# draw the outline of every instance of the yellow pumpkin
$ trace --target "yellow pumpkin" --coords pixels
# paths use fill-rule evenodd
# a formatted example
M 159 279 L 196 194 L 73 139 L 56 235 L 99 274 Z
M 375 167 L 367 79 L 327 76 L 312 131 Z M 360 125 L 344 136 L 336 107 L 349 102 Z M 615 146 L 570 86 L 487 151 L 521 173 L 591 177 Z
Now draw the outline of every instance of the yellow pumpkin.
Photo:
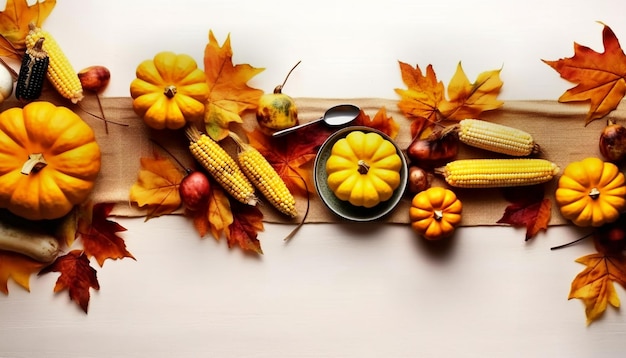
M 462 203 L 457 197 L 454 192 L 448 189 L 440 187 L 432 187 L 418 193 L 413 197 L 409 211 L 411 226 L 415 232 L 430 240 L 439 240 L 451 236 L 461 221 L 462 217 Z
M 206 103 L 209 95 L 209 90 L 204 72 L 197 67 L 197 63 L 191 56 L 184 54 L 177 54 L 170 52 L 160 52 L 151 60 L 146 60 L 139 64 L 136 70 L 136 77 L 131 83 L 130 87 L 133 109 L 149 127 L 156 129 L 180 129 L 188 122 L 203 117 Z
M 86 200 L 93 188 L 101 167 L 101 153 L 92 129 L 77 114 L 65 107 L 58 107 L 48 101 L 30 102 L 22 108 L 11 108 L 0 113 L 0 207 L 7 209 L 15 214 L 31 220 L 52 219 L 58 218 L 68 213 L 74 205 L 79 204 Z
M 575 225 L 583 227 L 598 227 L 617 220 L 626 207 L 626 188 L 624 175 L 615 164 L 594 157 L 590 157 L 582 160 L 570 163 L 565 169 L 559 181 L 555 194 L 555 199 L 562 215 L 567 219 L 572 221 Z
M 402 165 L 402 161 L 394 144 L 376 132 L 367 132 L 356 130 L 351 132 L 345 137 L 340 139 L 332 146 L 330 155 L 326 163 L 327 179 L 328 186 L 340 200 L 348 201 L 355 206 L 370 208 L 391 198 L 395 189 L 399 186 L 401 181 L 400 172 Z

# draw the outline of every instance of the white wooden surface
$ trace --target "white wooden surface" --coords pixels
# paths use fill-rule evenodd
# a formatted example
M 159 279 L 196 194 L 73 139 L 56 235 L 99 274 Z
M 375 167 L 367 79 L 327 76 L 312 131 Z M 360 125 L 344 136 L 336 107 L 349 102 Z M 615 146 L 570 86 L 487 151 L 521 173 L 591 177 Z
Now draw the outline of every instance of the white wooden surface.
M 523 242 L 523 231 L 510 228 L 462 228 L 448 245 L 427 246 L 405 226 L 345 225 L 306 225 L 289 245 L 281 241 L 291 227 L 269 224 L 260 236 L 265 255 L 256 258 L 209 238 L 200 240 L 184 217 L 164 217 L 145 222 L 141 219 L 117 219 L 128 231 L 123 235 L 136 260 L 107 261 L 98 274 L 102 290 L 93 293 L 87 316 L 65 294 L 53 295 L 54 274 L 32 279 L 30 294 L 11 283 L 9 297 L 0 297 L 0 357 L 543 357 L 613 357 L 623 355 L 626 315 L 610 308 L 602 319 L 587 328 L 582 302 L 567 300 L 570 282 L 583 267 L 573 260 L 594 250 L 588 243 L 553 252 L 548 248 L 577 238 L 581 233 L 569 227 L 555 227 L 530 242 Z M 607 0 L 521 1 L 517 2 L 452 0 L 424 1 L 321 0 L 306 2 L 265 0 L 94 1 L 60 0 L 45 26 L 56 35 L 77 69 L 96 64 L 107 65 L 114 75 L 105 96 L 127 96 L 136 64 L 162 50 L 190 53 L 200 61 L 211 28 L 221 44 L 230 33 L 235 62 L 267 68 L 250 82 L 254 87 L 272 90 L 296 61 L 303 60 L 284 90 L 293 97 L 397 97 L 392 89 L 402 87 L 397 61 L 433 67 L 446 85 L 460 60 L 470 80 L 483 71 L 502 67 L 503 99 L 555 99 L 570 86 L 540 60 L 572 56 L 574 40 L 602 51 L 600 20 L 611 26 L 619 38 L 626 39 L 625 4 Z M 618 286 L 619 297 L 626 301 L 626 293 Z

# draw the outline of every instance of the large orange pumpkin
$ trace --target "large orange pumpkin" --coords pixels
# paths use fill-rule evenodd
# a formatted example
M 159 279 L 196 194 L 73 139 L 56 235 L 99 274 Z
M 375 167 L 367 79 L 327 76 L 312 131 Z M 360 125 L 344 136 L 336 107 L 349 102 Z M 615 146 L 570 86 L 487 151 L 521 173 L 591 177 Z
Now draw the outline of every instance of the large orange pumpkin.
M 76 114 L 68 108 L 56 106 L 50 102 L 40 101 L 31 103 L 21 108 L 11 108 L 0 113 L 0 207 L 7 209 L 15 214 L 31 220 L 54 219 L 65 215 L 76 205 L 86 200 L 93 188 L 101 166 L 101 153 L 92 129 Z

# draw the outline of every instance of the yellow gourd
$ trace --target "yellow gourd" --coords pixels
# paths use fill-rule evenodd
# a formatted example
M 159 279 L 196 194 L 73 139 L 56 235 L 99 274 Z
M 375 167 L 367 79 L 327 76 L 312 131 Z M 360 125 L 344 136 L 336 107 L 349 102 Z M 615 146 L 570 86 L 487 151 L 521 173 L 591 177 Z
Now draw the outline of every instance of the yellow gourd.
M 429 240 L 439 240 L 451 236 L 461 221 L 462 217 L 462 203 L 457 197 L 454 192 L 448 189 L 440 187 L 432 187 L 417 194 L 413 197 L 409 211 L 409 215 L 412 229 L 419 234 Z
M 30 103 L 22 108 L 11 108 L 0 113 L 0 207 L 5 208 L 17 215 L 31 220 L 52 219 L 61 217 L 69 212 L 73 206 L 85 201 L 94 187 L 101 165 L 101 153 L 92 129 L 77 114 L 65 107 L 58 107 L 51 103 L 43 101 Z
M 136 77 L 131 83 L 130 87 L 133 109 L 149 127 L 156 129 L 178 129 L 183 127 L 186 123 L 203 117 L 206 103 L 209 95 L 209 90 L 204 72 L 198 68 L 194 59 L 188 55 L 169 52 L 160 52 L 151 60 L 146 60 L 139 64 L 136 70 Z
M 598 227 L 617 220 L 626 207 L 626 188 L 624 175 L 615 164 L 594 157 L 590 157 L 579 161 L 570 163 L 565 169 L 559 181 L 555 194 L 555 199 L 562 215 L 567 219 L 572 221 L 575 225 L 583 227 Z
M 332 146 L 330 155 L 326 163 L 326 170 L 328 175 L 327 182 L 330 189 L 340 200 L 349 201 L 352 205 L 370 208 L 391 198 L 394 191 L 401 183 L 400 172 L 402 165 L 402 161 L 393 143 L 376 132 L 351 131 L 345 138 L 340 139 Z

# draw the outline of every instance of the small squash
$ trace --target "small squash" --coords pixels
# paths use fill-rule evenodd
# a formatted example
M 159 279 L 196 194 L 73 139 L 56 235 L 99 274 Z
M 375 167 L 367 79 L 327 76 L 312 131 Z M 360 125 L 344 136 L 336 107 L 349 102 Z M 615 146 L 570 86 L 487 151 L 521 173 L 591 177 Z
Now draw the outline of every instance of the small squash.
M 151 60 L 146 60 L 139 64 L 136 70 L 136 77 L 131 83 L 130 87 L 133 109 L 149 127 L 156 129 L 180 129 L 188 122 L 203 117 L 206 103 L 209 95 L 209 90 L 204 72 L 197 67 L 197 63 L 191 56 L 164 51 L 159 53 Z
M 590 157 L 579 161 L 570 163 L 565 169 L 559 181 L 555 194 L 555 199 L 563 217 L 571 221 L 576 225 L 582 227 L 598 227 L 617 220 L 626 207 L 626 188 L 624 175 L 615 164 L 594 157 Z
M 348 201 L 355 206 L 370 208 L 391 198 L 395 190 L 400 184 L 401 180 L 400 173 L 403 163 L 394 144 L 376 132 L 367 132 L 356 130 L 351 132 L 345 137 L 338 140 L 333 146 L 329 157 L 326 163 L 327 183 L 332 192 L 341 200 Z
M 86 200 L 93 188 L 101 167 L 101 153 L 92 129 L 79 116 L 69 109 L 44 101 L 30 102 L 22 108 L 11 108 L 0 113 L 0 207 L 5 208 L 17 215 L 31 220 L 54 219 L 64 216 L 76 205 Z
M 409 211 L 409 215 L 412 229 L 425 238 L 429 240 L 439 240 L 451 236 L 461 221 L 462 217 L 462 203 L 457 197 L 454 192 L 448 189 L 440 187 L 432 187 L 417 194 L 413 197 Z

